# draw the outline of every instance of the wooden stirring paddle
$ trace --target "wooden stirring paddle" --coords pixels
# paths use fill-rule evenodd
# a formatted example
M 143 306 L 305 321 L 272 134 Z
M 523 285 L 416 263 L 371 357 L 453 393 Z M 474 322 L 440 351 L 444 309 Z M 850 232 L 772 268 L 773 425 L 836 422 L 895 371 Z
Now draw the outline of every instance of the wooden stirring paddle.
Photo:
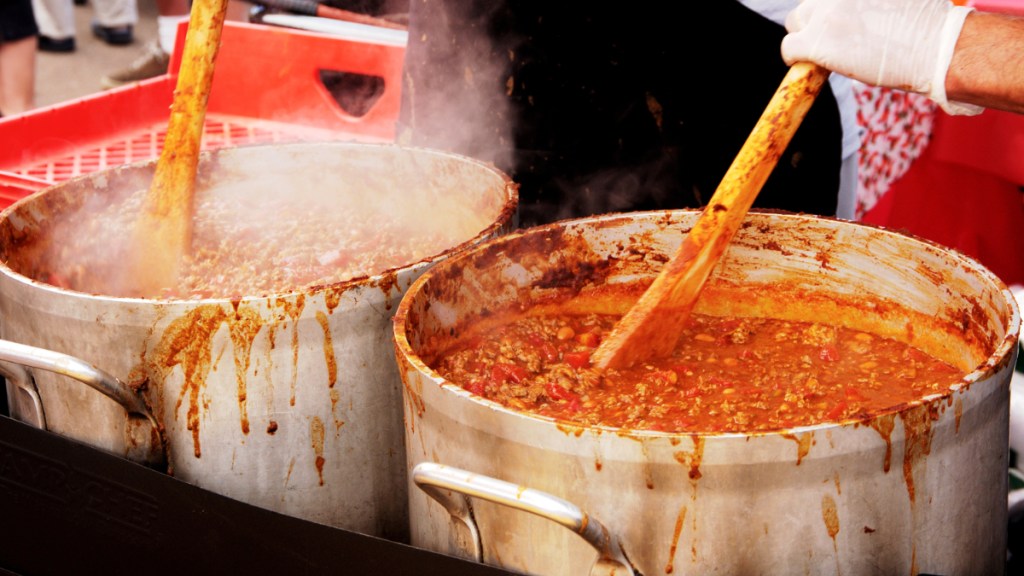
M 684 239 L 680 247 L 638 301 L 616 325 L 610 334 L 592 354 L 591 362 L 599 370 L 628 367 L 638 362 L 669 355 L 674 348 L 705 282 L 743 221 L 748 210 L 799 126 L 828 76 L 828 71 L 810 63 L 797 63 L 790 69 L 694 226 Z
M 132 284 L 137 286 L 142 296 L 155 296 L 163 289 L 173 287 L 177 281 L 182 258 L 187 254 L 191 244 L 195 181 L 207 103 L 228 0 L 193 0 L 183 54 L 173 98 L 165 140 L 141 215 L 135 225 L 134 236 L 135 240 Z

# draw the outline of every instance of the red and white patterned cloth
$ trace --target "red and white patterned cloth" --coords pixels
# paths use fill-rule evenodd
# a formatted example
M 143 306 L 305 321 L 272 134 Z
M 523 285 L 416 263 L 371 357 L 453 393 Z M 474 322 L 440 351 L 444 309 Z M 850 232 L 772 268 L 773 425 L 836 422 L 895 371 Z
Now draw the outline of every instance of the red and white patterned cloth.
M 853 85 L 854 95 L 857 102 L 857 122 L 862 131 L 862 139 L 858 162 L 858 181 L 856 215 L 857 220 L 867 213 L 889 189 L 909 168 L 927 146 L 930 140 L 937 106 L 924 95 L 886 88 L 871 86 L 855 81 Z

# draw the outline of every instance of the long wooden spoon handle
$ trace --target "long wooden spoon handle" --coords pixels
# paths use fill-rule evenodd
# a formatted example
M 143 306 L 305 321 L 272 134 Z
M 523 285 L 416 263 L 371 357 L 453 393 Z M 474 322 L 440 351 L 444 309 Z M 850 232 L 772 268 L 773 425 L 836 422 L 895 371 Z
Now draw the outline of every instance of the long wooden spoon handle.
M 797 63 L 790 69 L 691 231 L 687 235 L 676 253 L 637 302 L 621 320 L 592 356 L 592 362 L 598 369 L 621 368 L 652 358 L 667 356 L 675 346 L 703 285 L 741 224 L 748 210 L 799 126 L 828 76 L 827 70 L 808 63 Z
M 138 279 L 150 290 L 172 286 L 177 278 L 182 256 L 187 253 L 191 243 L 195 181 L 207 103 L 214 70 L 214 63 L 219 46 L 228 0 L 195 0 L 192 4 L 186 39 L 172 104 L 166 136 L 137 232 L 145 261 L 141 266 L 146 277 Z

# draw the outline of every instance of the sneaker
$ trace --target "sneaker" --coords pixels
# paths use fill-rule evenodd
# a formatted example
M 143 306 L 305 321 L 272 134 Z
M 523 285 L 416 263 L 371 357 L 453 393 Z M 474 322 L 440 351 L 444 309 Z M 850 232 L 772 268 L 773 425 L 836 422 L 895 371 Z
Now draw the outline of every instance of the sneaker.
M 167 73 L 170 56 L 161 49 L 156 42 L 152 42 L 146 46 L 143 53 L 125 68 L 107 75 L 101 79 L 101 85 L 106 89 L 114 88 L 126 84 L 141 81 Z
M 75 38 L 71 37 L 62 39 L 54 39 L 40 34 L 37 38 L 37 46 L 39 51 L 58 53 L 67 53 L 74 52 L 76 48 Z
M 125 45 L 133 42 L 133 26 L 129 25 L 110 27 L 105 27 L 93 21 L 91 28 L 94 35 L 108 44 L 113 45 Z

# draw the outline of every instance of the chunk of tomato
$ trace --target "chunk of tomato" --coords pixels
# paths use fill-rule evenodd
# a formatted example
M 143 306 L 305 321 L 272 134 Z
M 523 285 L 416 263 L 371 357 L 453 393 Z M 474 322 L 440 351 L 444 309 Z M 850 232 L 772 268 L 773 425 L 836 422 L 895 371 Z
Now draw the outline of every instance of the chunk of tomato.
M 593 332 L 584 332 L 576 336 L 576 340 L 581 344 L 588 347 L 595 348 L 600 344 L 600 339 L 599 335 Z
M 561 385 L 554 383 L 548 383 L 545 388 L 547 394 L 551 399 L 558 400 L 568 400 L 566 401 L 578 400 L 578 396 Z
M 586 368 L 590 366 L 590 353 L 586 351 L 581 351 L 577 352 L 565 352 L 562 356 L 564 361 L 573 368 L 578 369 Z
M 843 415 L 848 408 L 848 404 L 845 402 L 839 402 L 828 411 L 826 415 L 826 419 L 836 419 Z
M 537 335 L 531 335 L 528 339 L 531 345 L 535 347 L 543 359 L 550 362 L 558 360 L 558 352 L 554 345 Z
M 465 389 L 474 394 L 478 396 L 485 397 L 486 386 L 484 382 L 479 380 L 474 380 L 465 386 Z
M 497 384 L 503 384 L 508 382 L 519 383 L 526 379 L 529 375 L 528 371 L 524 368 L 515 364 L 503 363 L 498 363 L 493 366 L 491 370 L 491 379 Z

